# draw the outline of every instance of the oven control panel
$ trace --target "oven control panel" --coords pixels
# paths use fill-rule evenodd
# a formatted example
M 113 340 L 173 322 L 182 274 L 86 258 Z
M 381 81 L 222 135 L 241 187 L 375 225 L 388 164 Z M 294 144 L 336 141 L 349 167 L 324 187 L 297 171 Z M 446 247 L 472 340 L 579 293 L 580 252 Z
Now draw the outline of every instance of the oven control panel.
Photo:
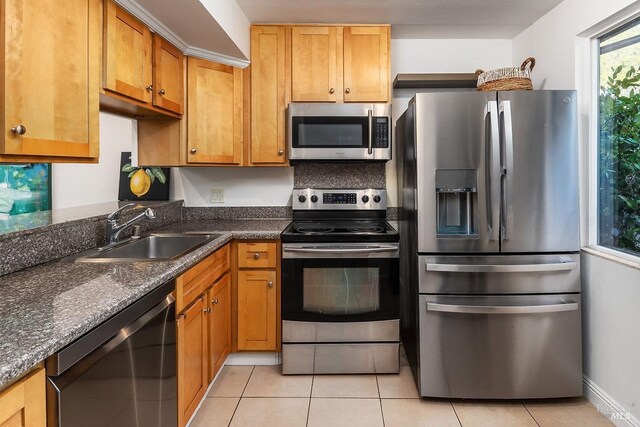
M 343 209 L 358 210 L 362 209 L 379 210 L 386 210 L 387 206 L 387 195 L 386 190 L 382 189 L 315 189 L 308 188 L 304 189 L 293 189 L 292 205 L 294 210 L 334 210 Z

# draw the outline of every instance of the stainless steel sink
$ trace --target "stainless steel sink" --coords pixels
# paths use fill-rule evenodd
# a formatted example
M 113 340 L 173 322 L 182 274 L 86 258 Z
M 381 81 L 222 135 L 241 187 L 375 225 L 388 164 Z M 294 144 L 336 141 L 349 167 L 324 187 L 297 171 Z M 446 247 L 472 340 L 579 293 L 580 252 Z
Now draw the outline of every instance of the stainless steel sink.
M 181 234 L 155 234 L 139 239 L 133 239 L 95 250 L 86 255 L 82 255 L 74 260 L 77 262 L 115 262 L 148 261 L 163 261 L 174 260 L 189 253 L 207 243 L 221 236 L 220 234 L 191 235 Z

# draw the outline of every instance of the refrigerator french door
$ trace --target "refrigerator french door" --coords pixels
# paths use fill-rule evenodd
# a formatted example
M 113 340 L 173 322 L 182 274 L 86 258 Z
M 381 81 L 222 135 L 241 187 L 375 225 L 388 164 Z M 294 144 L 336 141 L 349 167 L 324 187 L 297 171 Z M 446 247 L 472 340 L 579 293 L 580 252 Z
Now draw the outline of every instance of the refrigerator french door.
M 517 91 L 513 92 L 462 92 L 417 94 L 397 124 L 397 148 L 402 162 L 398 169 L 400 211 L 399 232 L 403 240 L 400 279 L 402 336 L 421 396 L 456 398 L 543 398 L 581 395 L 581 327 L 578 202 L 578 152 L 576 134 L 576 91 Z

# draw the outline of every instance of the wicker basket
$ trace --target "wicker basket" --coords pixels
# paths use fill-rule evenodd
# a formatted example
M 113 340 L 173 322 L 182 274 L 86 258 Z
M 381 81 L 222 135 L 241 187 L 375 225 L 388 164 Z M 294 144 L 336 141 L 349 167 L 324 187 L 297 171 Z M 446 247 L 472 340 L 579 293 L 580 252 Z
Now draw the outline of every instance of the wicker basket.
M 535 58 L 529 57 L 524 61 L 520 67 L 512 67 L 502 68 L 485 72 L 485 71 L 478 69 L 475 73 L 477 77 L 477 91 L 497 91 L 520 90 L 532 90 L 531 73 L 535 65 Z

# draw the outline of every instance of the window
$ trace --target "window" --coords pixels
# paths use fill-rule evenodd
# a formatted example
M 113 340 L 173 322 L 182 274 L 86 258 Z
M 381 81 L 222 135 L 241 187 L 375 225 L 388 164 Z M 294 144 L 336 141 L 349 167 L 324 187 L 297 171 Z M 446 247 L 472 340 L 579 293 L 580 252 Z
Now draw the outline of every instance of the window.
M 640 17 L 606 34 L 599 38 L 599 90 L 598 177 L 598 244 L 607 247 L 640 256 Z

